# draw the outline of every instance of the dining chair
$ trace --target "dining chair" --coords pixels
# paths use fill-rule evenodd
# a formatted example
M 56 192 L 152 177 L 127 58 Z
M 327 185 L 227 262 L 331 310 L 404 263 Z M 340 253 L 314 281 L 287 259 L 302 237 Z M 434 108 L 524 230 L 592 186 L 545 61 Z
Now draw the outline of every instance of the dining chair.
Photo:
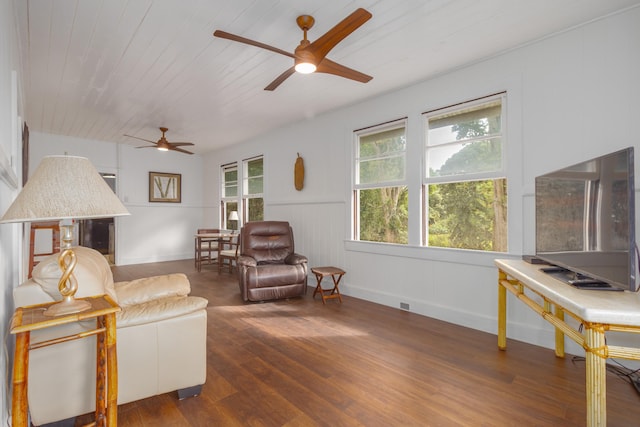
M 237 261 L 239 244 L 239 234 L 234 234 L 230 236 L 222 239 L 219 244 L 217 258 L 218 256 L 218 273 L 220 273 L 225 265 L 225 264 L 229 266 L 229 273 L 233 273 L 233 264 Z
M 196 268 L 200 273 L 202 264 L 211 264 L 217 256 L 219 243 L 218 242 L 219 238 L 205 238 L 196 236 L 194 249 L 195 265 Z M 215 234 L 220 233 L 220 229 L 207 229 L 203 228 L 201 229 L 197 229 L 197 234 L 208 234 L 212 233 Z

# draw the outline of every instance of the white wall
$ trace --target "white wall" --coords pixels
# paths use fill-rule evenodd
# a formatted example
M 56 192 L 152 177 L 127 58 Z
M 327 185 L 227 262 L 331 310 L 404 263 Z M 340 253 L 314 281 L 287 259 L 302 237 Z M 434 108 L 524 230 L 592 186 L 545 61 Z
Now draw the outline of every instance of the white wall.
M 88 157 L 100 172 L 116 173 L 117 194 L 132 215 L 115 219 L 116 239 L 116 265 L 122 265 L 193 258 L 193 235 L 198 227 L 214 225 L 214 219 L 203 220 L 203 164 L 201 155 L 189 155 L 173 152 L 162 152 L 152 149 L 137 149 L 127 145 L 55 135 L 31 132 L 30 145 L 30 174 L 34 171 L 44 156 L 65 154 Z M 160 203 L 148 201 L 148 175 L 150 171 L 181 174 L 182 190 L 181 203 Z
M 497 293 L 497 272 L 492 260 L 497 257 L 517 256 L 534 251 L 534 176 L 631 145 L 636 146 L 636 156 L 640 155 L 640 140 L 633 125 L 640 115 L 640 8 L 634 8 L 622 14 L 611 16 L 397 91 L 262 136 L 243 145 L 222 149 L 204 157 L 207 185 L 218 186 L 217 170 L 221 164 L 262 153 L 265 157 L 265 218 L 288 220 L 293 224 L 297 251 L 308 256 L 312 265 L 338 265 L 347 271 L 342 288 L 344 293 L 395 307 L 402 302 L 409 303 L 412 311 L 492 333 L 496 333 Z M 420 158 L 423 127 L 421 113 L 501 91 L 508 92 L 506 119 L 508 137 L 509 254 L 495 254 L 350 241 L 351 207 L 351 154 L 354 130 L 408 116 L 408 148 L 411 158 Z M 540 318 L 510 299 L 508 336 L 552 348 L 554 331 Z M 293 187 L 293 168 L 297 151 L 304 157 L 306 170 L 305 187 L 300 193 Z M 410 190 L 410 204 L 419 203 L 419 187 L 414 185 Z M 568 351 L 579 354 L 581 349 L 569 344 Z M 411 173 L 419 173 L 419 167 L 412 166 Z M 417 227 L 413 218 L 409 227 Z
M 17 40 L 13 19 L 13 3 L 8 0 L 0 0 L 0 215 L 3 214 L 17 194 L 21 181 L 21 125 L 22 107 L 20 85 Z M 3 338 L 3 348 L 0 354 L 0 383 L 2 387 L 0 405 L 0 424 L 9 426 L 8 404 L 9 400 L 4 397 L 10 395 L 9 383 L 13 356 L 14 336 L 8 334 L 9 322 L 14 311 L 12 289 L 18 284 L 22 257 L 19 250 L 22 224 L 2 224 L 0 228 L 0 286 L 0 332 Z

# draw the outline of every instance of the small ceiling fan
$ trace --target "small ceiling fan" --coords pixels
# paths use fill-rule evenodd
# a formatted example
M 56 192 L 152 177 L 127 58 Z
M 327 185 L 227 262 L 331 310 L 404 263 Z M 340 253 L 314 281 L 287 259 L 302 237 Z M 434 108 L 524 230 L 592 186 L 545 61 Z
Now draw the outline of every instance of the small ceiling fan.
M 187 146 L 193 146 L 194 144 L 190 142 L 170 142 L 165 138 L 165 134 L 169 129 L 165 127 L 159 127 L 162 133 L 162 137 L 156 142 L 135 136 L 125 134 L 124 136 L 133 138 L 154 144 L 155 145 L 135 147 L 138 148 L 156 148 L 161 151 L 170 151 L 168 150 L 176 151 L 188 154 L 194 154 L 191 152 L 178 147 Z
M 372 77 L 329 60 L 326 56 L 336 45 L 371 18 L 373 14 L 360 7 L 319 38 L 312 42 L 307 39 L 307 31 L 313 27 L 315 21 L 313 17 L 308 15 L 299 16 L 296 21 L 299 27 L 303 30 L 304 38 L 292 53 L 255 41 L 239 36 L 218 30 L 213 33 L 214 36 L 258 47 L 293 58 L 295 65 L 288 69 L 267 86 L 264 90 L 273 91 L 296 71 L 305 74 L 316 72 L 331 74 L 365 83 L 370 81 Z

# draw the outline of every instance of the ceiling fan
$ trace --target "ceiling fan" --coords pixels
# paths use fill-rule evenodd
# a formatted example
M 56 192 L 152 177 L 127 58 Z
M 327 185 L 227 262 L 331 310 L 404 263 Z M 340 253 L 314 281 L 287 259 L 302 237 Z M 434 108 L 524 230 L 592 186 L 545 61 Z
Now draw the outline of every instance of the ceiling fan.
M 188 154 L 194 154 L 191 152 L 178 147 L 185 146 L 193 146 L 194 144 L 190 142 L 169 142 L 165 137 L 165 133 L 169 129 L 165 127 L 159 127 L 162 133 L 162 137 L 156 142 L 135 136 L 125 134 L 124 136 L 133 138 L 148 142 L 155 145 L 135 147 L 138 148 L 156 148 L 161 151 L 170 151 L 168 150 L 176 151 Z
M 261 48 L 290 57 L 294 59 L 294 66 L 288 69 L 267 86 L 264 90 L 273 91 L 296 71 L 305 74 L 316 72 L 331 74 L 365 83 L 370 81 L 372 77 L 329 60 L 325 57 L 336 45 L 371 18 L 373 14 L 360 7 L 319 38 L 312 42 L 307 39 L 307 31 L 312 28 L 315 21 L 313 17 L 308 15 L 300 15 L 296 21 L 299 27 L 303 30 L 304 38 L 292 53 L 255 41 L 239 36 L 218 30 L 213 33 L 214 36 L 231 40 Z

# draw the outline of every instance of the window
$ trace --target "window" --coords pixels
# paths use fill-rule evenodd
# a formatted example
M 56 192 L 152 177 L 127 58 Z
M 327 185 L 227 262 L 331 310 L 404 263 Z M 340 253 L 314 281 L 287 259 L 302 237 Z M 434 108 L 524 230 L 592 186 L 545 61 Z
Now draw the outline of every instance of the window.
M 356 132 L 356 140 L 354 173 L 354 236 L 356 240 L 404 244 L 408 243 L 408 188 L 406 182 L 406 120 L 402 120 Z
M 233 224 L 228 220 L 229 216 L 232 211 L 238 211 L 238 169 L 237 162 L 233 162 L 222 166 L 221 171 L 222 178 L 221 201 L 221 213 L 220 218 L 223 218 L 222 227 L 226 229 L 235 229 L 235 220 Z
M 425 168 L 423 177 L 424 219 L 424 244 L 429 246 L 507 252 L 507 188 L 505 166 L 505 146 L 503 121 L 504 93 L 425 114 L 426 122 Z
M 252 221 L 260 221 L 264 219 L 263 179 L 264 181 L 263 166 L 263 156 L 245 160 L 243 162 L 243 222 Z

